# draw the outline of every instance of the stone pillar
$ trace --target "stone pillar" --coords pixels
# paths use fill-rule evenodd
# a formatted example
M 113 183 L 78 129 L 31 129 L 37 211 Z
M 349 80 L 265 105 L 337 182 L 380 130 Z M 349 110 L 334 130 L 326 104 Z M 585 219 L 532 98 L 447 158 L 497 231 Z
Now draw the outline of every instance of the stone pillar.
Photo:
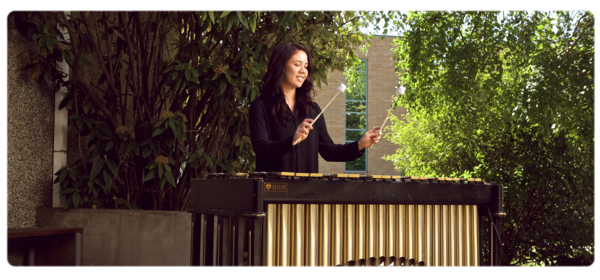
M 22 68 L 39 58 L 39 48 L 33 40 L 26 38 L 17 31 L 14 20 L 15 11 L 8 16 L 7 52 L 7 159 L 7 226 L 10 228 L 35 226 L 36 207 L 50 207 L 52 203 L 52 160 L 54 116 L 54 93 L 52 85 L 47 81 L 33 81 Z M 22 240 L 18 238 L 8 241 L 8 260 L 11 265 L 22 265 L 24 255 L 27 249 Z

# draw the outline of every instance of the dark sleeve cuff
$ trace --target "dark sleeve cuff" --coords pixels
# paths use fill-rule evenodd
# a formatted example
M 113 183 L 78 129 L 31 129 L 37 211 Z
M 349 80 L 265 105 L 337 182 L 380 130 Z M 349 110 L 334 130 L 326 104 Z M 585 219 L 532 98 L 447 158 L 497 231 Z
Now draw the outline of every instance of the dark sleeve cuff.
M 284 139 L 280 142 L 282 146 L 281 145 L 282 154 L 284 154 L 295 151 L 294 150 L 293 139 L 294 135 Z
M 359 151 L 358 149 L 359 149 L 358 141 L 356 141 L 351 143 L 350 142 L 351 147 L 355 152 L 356 158 L 358 158 L 364 155 L 366 148 L 362 150 Z

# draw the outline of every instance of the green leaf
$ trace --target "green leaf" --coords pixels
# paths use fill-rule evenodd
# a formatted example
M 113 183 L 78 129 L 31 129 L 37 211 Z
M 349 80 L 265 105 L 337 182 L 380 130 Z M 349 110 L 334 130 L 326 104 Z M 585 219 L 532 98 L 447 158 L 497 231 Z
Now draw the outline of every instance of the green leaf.
M 163 178 L 162 177 L 164 171 L 163 166 L 163 164 L 158 164 L 158 172 L 159 178 Z
M 82 175 L 76 170 L 78 169 L 70 169 L 69 172 L 70 177 L 73 182 L 76 182 L 78 177 L 78 176 Z
M 215 22 L 214 15 L 213 11 L 208 11 L 208 13 L 212 23 L 214 24 Z
M 181 94 L 187 87 L 187 81 L 185 80 L 183 80 L 179 90 L 178 93 L 179 94 Z
M 121 142 L 120 149 L 120 154 L 122 158 L 127 158 L 129 156 L 130 150 L 130 146 L 128 142 Z
M 182 79 L 177 79 L 173 87 L 172 86 L 172 90 L 175 92 L 178 92 Z
M 227 87 L 227 82 L 224 81 L 226 80 L 221 80 L 219 88 L 219 91 L 222 95 Z
M 237 63 L 240 58 L 247 52 L 243 51 L 245 50 L 243 49 L 237 53 L 233 59 L 233 63 Z
M 103 160 L 101 160 L 97 162 L 93 165 L 90 175 L 90 180 L 93 180 L 96 176 L 102 169 L 104 167 L 105 161 Z
M 310 16 L 316 18 L 318 18 L 320 13 L 321 13 L 321 9 L 317 8 L 311 8 L 310 11 Z
M 54 176 L 57 176 L 61 174 L 59 173 L 66 169 L 68 168 L 64 167 L 62 168 L 55 172 L 57 173 L 54 173 Z
M 169 67 L 163 71 L 163 74 L 165 74 L 169 72 L 174 69 L 177 65 L 173 65 Z
M 231 12 L 229 11 L 225 11 L 221 13 L 220 18 L 222 18 L 226 16 Z M 213 22 L 214 24 L 214 21 Z
M 80 200 L 81 199 L 80 194 L 79 192 L 76 192 L 72 195 L 73 199 L 73 204 L 75 208 L 77 208 L 79 204 Z
M 168 121 L 169 126 L 173 128 L 175 127 L 174 118 L 169 118 Z
M 239 20 L 246 29 L 250 29 L 249 28 L 248 24 L 245 18 L 242 14 L 242 12 L 238 11 L 236 12 Z
M 145 158 L 147 158 L 152 152 L 152 148 L 146 147 L 144 150 L 142 157 Z
M 58 193 L 65 194 L 72 193 L 78 190 L 74 188 L 67 188 L 62 190 Z
M 125 199 L 121 198 L 117 198 L 115 201 L 116 204 L 118 205 L 127 204 L 127 201 Z
M 130 141 L 130 149 L 135 155 L 139 156 L 139 145 L 138 147 L 136 140 L 132 138 Z
M 115 141 L 112 141 L 108 142 L 108 143 L 105 148 L 104 151 L 108 151 L 112 149 L 113 148 L 115 143 L 113 142 Z
M 155 128 L 152 134 L 152 138 L 153 137 L 157 136 L 164 132 L 165 128 L 163 126 Z
M 129 209 L 134 210 L 139 210 L 137 206 L 136 205 L 136 204 L 131 203 L 129 204 L 128 205 Z
M 76 156 L 72 158 L 68 161 L 67 166 L 68 167 L 70 168 L 71 167 L 74 165 L 78 158 L 78 156 Z
M 61 173 L 60 174 L 59 178 L 59 182 L 61 182 L 65 179 L 69 172 L 68 173 L 68 169 L 63 169 Z
M 186 69 L 184 74 L 185 74 L 186 81 L 187 80 L 189 81 L 192 74 L 191 70 L 190 69 Z
M 174 187 L 176 187 L 176 185 L 173 177 L 173 173 L 169 170 L 165 172 L 165 177 L 168 182 Z
M 154 126 L 154 127 L 158 127 L 162 125 L 165 121 L 165 119 L 161 118 Z
M 213 161 L 212 157 L 211 157 L 207 154 L 206 153 L 202 153 L 202 154 L 204 157 L 208 162 L 211 167 L 213 167 Z
M 112 137 L 113 135 L 112 131 L 108 129 L 105 125 L 101 125 L 103 126 L 100 126 L 101 131 L 107 136 Z
M 159 181 L 160 190 L 163 190 L 164 189 L 164 185 L 166 180 L 163 176 L 163 178 L 160 178 Z
M 264 45 L 262 42 L 260 42 L 256 45 L 255 49 L 255 53 L 257 54 L 260 54 Z M 261 65 L 256 62 L 258 61 L 255 61 L 253 62 L 256 68 L 261 69 Z
M 50 40 L 46 40 L 46 46 L 49 52 L 52 53 L 53 51 L 53 47 L 54 49 L 52 42 Z
M 167 171 L 171 171 L 171 169 L 169 165 L 167 164 L 162 165 L 164 166 L 164 167 Z
M 192 156 L 191 154 L 189 161 L 188 159 L 188 163 L 192 163 L 193 162 L 197 159 L 198 159 L 198 153 L 192 153 Z
M 146 175 L 144 178 L 144 182 L 145 182 L 154 178 L 155 176 L 155 172 L 156 174 L 155 170 L 150 170 Z
M 103 173 L 103 178 L 106 186 L 109 188 L 112 186 L 112 176 L 110 176 L 110 174 L 106 171 L 108 170 L 104 170 Z
M 73 196 L 71 195 L 70 197 L 69 195 L 64 205 L 64 209 L 67 209 L 71 207 L 72 205 L 73 207 Z
M 117 169 L 118 167 L 115 162 L 110 159 L 108 159 L 107 162 L 107 164 L 109 168 L 113 175 L 116 175 L 117 173 Z
M 250 17 L 249 23 L 251 31 L 253 32 L 251 33 L 255 33 L 256 21 L 256 13 L 252 13 Z
M 225 33 L 228 33 L 234 24 L 234 21 L 237 21 L 237 18 L 234 16 L 229 16 L 231 17 L 227 17 L 227 20 L 225 29 Z

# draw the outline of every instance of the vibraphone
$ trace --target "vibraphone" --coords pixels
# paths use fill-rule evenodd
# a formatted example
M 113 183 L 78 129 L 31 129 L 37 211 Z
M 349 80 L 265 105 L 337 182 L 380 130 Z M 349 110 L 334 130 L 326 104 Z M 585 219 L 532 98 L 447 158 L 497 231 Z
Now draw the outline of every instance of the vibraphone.
M 262 172 L 249 174 L 211 174 L 208 179 L 192 179 L 189 211 L 193 214 L 194 227 L 193 232 L 192 265 L 211 266 L 240 266 L 245 265 L 290 266 L 377 265 L 415 266 L 481 266 L 483 216 L 489 217 L 489 259 L 491 265 L 500 265 L 501 251 L 499 235 L 501 218 L 504 214 L 502 206 L 502 185 L 484 183 L 479 179 L 437 178 L 376 175 L 340 174 L 329 175 L 285 172 L 269 173 Z

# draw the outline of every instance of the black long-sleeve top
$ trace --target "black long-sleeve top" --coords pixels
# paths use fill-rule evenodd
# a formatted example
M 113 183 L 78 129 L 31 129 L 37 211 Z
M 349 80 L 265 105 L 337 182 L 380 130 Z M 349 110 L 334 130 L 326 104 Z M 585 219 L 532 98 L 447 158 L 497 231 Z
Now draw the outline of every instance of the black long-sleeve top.
M 278 172 L 282 171 L 289 172 L 318 173 L 318 153 L 327 161 L 352 161 L 364 154 L 364 150 L 358 151 L 358 141 L 346 144 L 334 144 L 327 131 L 324 114 L 312 125 L 314 129 L 309 132 L 309 136 L 294 147 L 293 138 L 297 128 L 305 120 L 295 113 L 293 121 L 289 121 L 284 125 L 276 122 L 271 116 L 271 105 L 264 95 L 253 101 L 250 105 L 249 117 L 251 142 L 256 156 L 256 167 L 255 171 Z M 313 103 L 316 112 L 312 119 L 322 111 L 316 103 Z

